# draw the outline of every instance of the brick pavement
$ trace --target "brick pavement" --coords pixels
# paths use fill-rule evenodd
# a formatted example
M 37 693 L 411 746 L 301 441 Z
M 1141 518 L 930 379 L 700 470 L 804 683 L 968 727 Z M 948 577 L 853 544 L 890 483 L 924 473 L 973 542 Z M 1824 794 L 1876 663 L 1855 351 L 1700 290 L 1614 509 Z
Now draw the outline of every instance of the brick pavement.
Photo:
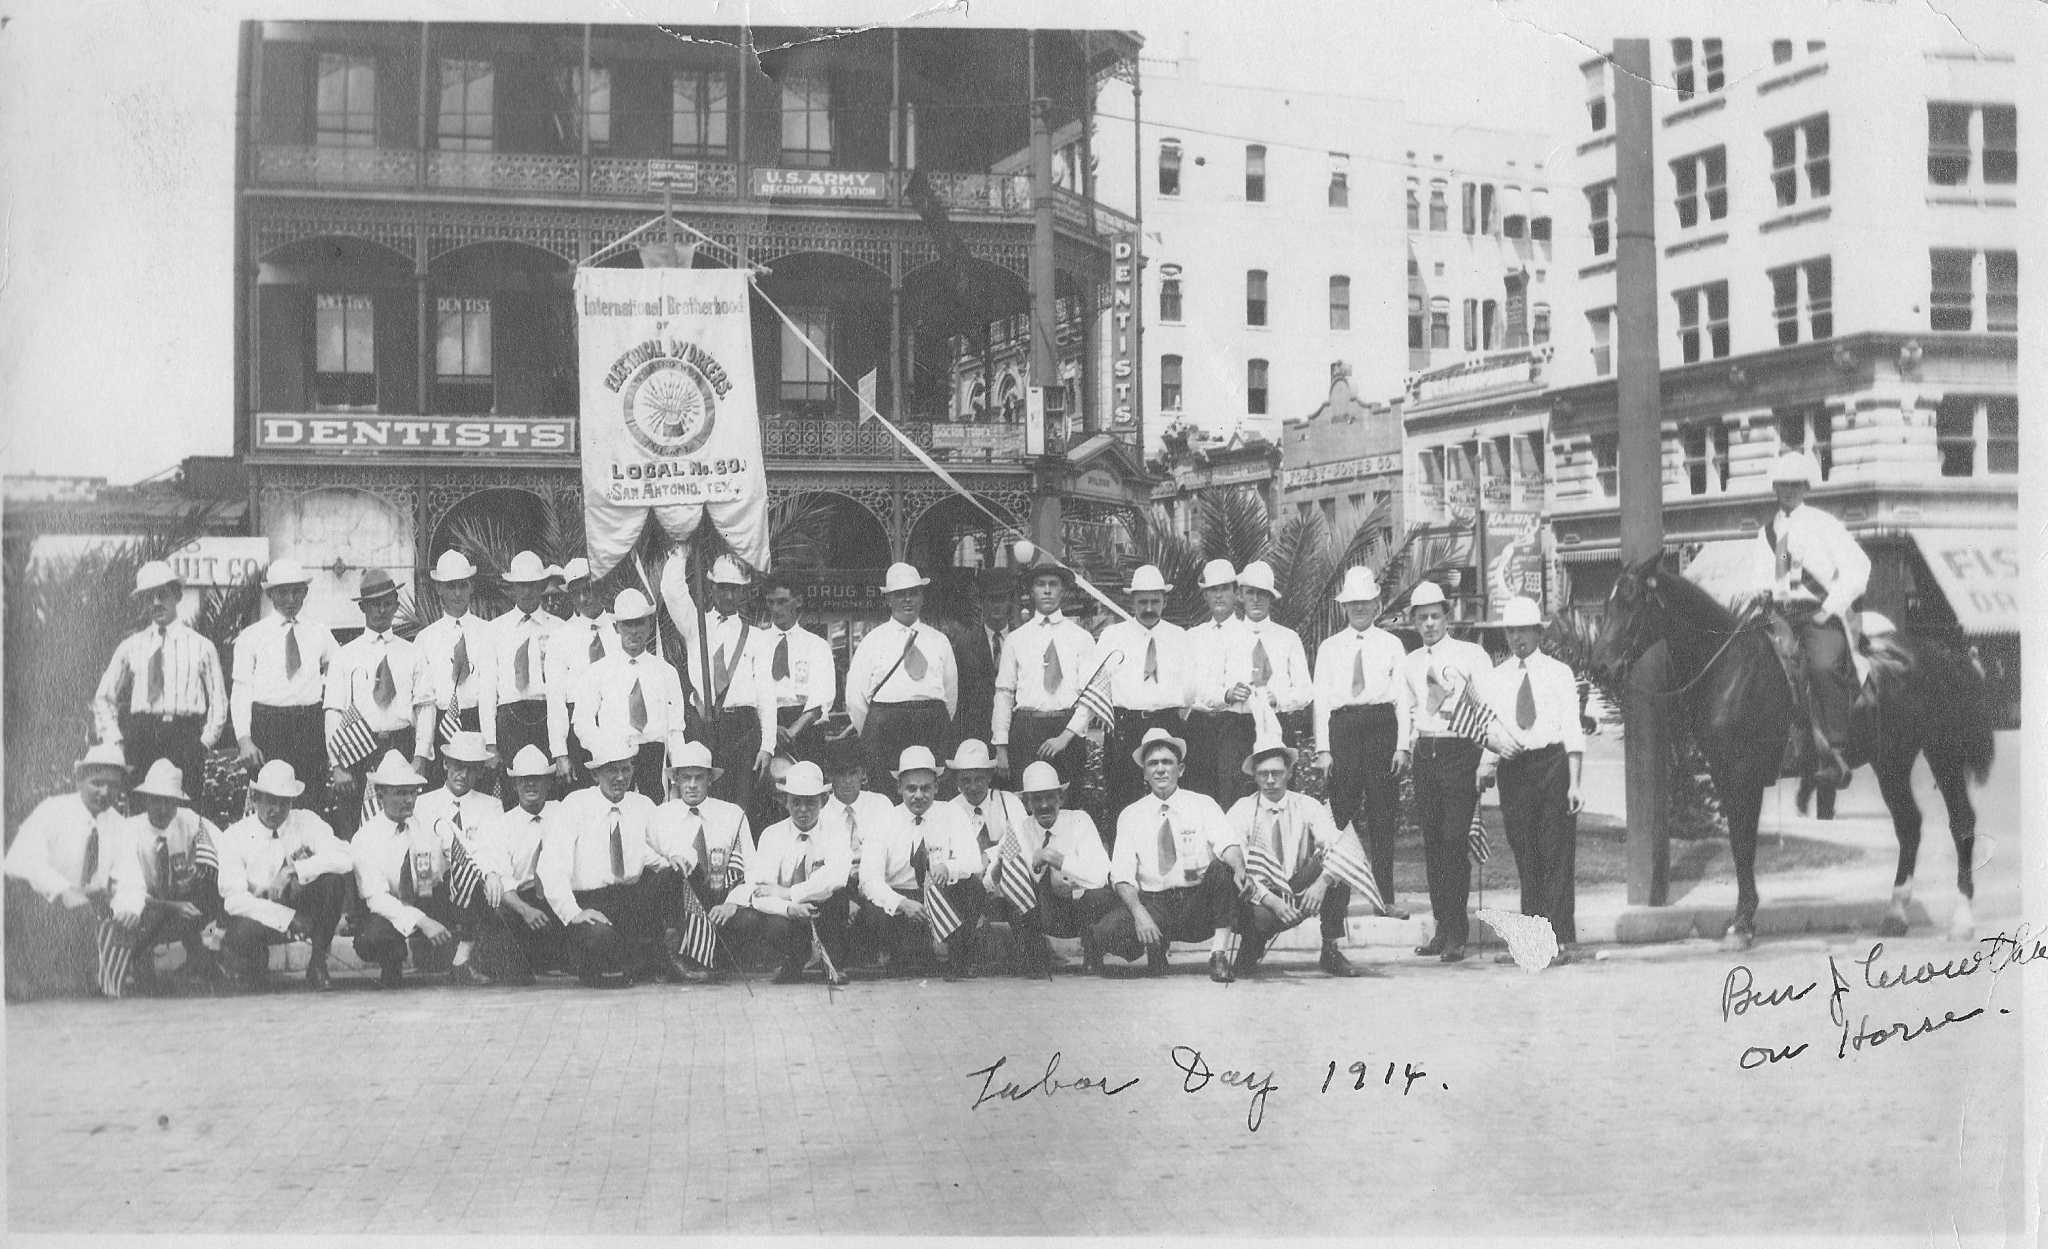
M 861 983 L 835 994 L 818 985 L 592 991 L 554 980 L 529 989 L 288 992 L 257 998 L 35 1004 L 7 1010 L 9 1227 L 15 1232 L 352 1232 L 1045 1234 L 1461 1232 L 1873 1232 L 1992 1231 L 2018 1183 L 2019 1019 L 1997 1014 L 1840 1061 L 1821 996 L 1722 1023 L 1723 955 L 1669 947 L 1531 975 L 1479 961 L 1452 968 L 1374 954 L 1378 978 L 1333 983 L 1290 956 L 1277 977 L 1223 988 L 1208 983 L 1190 951 L 1167 979 Z M 1990 1003 L 2018 1008 L 2018 978 L 2048 973 L 2048 965 L 1966 984 L 1856 997 L 1857 1008 L 1909 1018 Z M 1029 1085 L 1057 1048 L 1061 1077 L 1140 1078 L 1116 1097 L 1072 1089 L 974 1108 L 974 1070 L 1008 1055 L 1003 1075 Z M 1278 1081 L 1254 1134 L 1243 1089 L 1180 1090 L 1172 1046 L 1197 1045 L 1216 1072 L 1247 1066 Z M 1825 975 L 1825 951 L 1860 952 L 1868 942 L 1772 943 L 1750 957 L 1760 986 Z M 1796 1061 L 1745 1075 L 1735 1064 L 1747 1044 L 1816 1044 Z M 1889 944 L 1897 957 L 1950 958 L 1962 948 L 1930 939 Z M 1388 1060 L 1429 1071 L 1406 1097 L 1381 1082 Z M 1371 1076 L 1362 1092 L 1344 1067 L 1357 1059 Z M 1341 1072 L 1328 1094 L 1317 1091 L 1332 1058 Z

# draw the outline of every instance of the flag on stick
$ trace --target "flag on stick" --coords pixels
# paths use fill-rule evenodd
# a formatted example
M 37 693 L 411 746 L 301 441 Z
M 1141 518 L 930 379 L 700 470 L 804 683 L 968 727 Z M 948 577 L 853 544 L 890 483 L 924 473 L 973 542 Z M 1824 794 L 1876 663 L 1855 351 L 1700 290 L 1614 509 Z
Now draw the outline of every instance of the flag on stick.
M 448 885 L 451 900 L 456 907 L 464 909 L 469 907 L 477 892 L 484 885 L 484 874 L 469 853 L 461 837 L 457 834 L 450 839 Z
M 922 890 L 922 897 L 927 921 L 935 938 L 942 942 L 948 940 L 961 926 L 961 919 L 941 888 L 933 883 L 927 875 Z
M 1079 693 L 1078 700 L 1090 713 L 1105 732 L 1113 731 L 1115 719 L 1110 689 L 1113 667 L 1123 659 L 1121 652 L 1112 652 L 1106 656 Z
M 328 739 L 327 747 L 330 760 L 336 767 L 349 768 L 366 759 L 375 751 L 375 736 L 358 708 L 351 706 Z
M 1386 907 L 1377 885 L 1374 873 L 1354 828 L 1341 830 L 1326 853 L 1326 865 L 1333 874 L 1350 886 L 1357 895 L 1371 906 L 1375 914 L 1385 915 Z
M 97 967 L 99 987 L 102 996 L 112 999 L 121 999 L 131 961 L 135 953 L 133 935 L 109 919 L 101 919 L 97 932 Z
M 1030 913 L 1036 907 L 1036 893 L 1033 873 L 1025 861 L 1019 840 L 1013 828 L 1006 832 L 998 852 L 997 881 L 998 890 L 1020 916 Z
M 1491 845 L 1480 809 L 1476 805 L 1468 831 L 1468 844 L 1470 857 L 1475 864 L 1484 864 L 1490 859 Z
M 737 886 L 745 879 L 747 869 L 745 835 L 736 835 L 727 859 L 723 879 L 724 888 L 730 889 Z
M 1457 704 L 1446 723 L 1452 732 L 1484 747 L 1495 718 L 1492 708 L 1474 695 L 1472 682 L 1468 680 L 1462 690 Z
M 713 969 L 715 963 L 717 938 L 716 927 L 689 882 L 685 881 L 682 886 L 684 913 L 679 953 L 705 970 Z
M 1280 865 L 1258 837 L 1250 837 L 1245 847 L 1245 861 L 1247 872 L 1247 884 L 1258 883 L 1291 904 L 1292 896 L 1287 884 L 1287 878 Z

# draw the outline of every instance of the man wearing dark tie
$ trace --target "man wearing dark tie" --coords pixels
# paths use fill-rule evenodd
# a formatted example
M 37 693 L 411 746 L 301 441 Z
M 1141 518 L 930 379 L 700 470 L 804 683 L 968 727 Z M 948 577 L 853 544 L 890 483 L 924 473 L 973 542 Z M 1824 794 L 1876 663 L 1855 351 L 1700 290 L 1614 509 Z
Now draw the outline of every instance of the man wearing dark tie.
M 104 743 L 92 747 L 73 767 L 74 790 L 44 799 L 21 825 L 5 855 L 5 995 L 12 1002 L 62 994 L 90 992 L 96 985 L 96 941 L 101 908 L 107 899 L 114 846 L 122 816 L 115 804 L 128 779 L 120 746 Z
M 545 649 L 544 666 L 548 724 L 547 752 L 563 786 L 588 784 L 589 776 L 584 761 L 586 753 L 573 730 L 574 705 L 581 692 L 583 676 L 591 665 L 620 650 L 618 632 L 585 558 L 572 558 L 563 570 L 573 611 L 565 617 Z
M 346 841 L 360 823 L 362 788 L 375 761 L 385 753 L 394 750 L 411 757 L 417 770 L 426 766 L 435 728 L 434 687 L 419 648 L 391 631 L 400 588 L 383 569 L 364 571 L 356 599 L 364 619 L 364 631 L 338 650 L 327 674 L 324 699 L 335 832 Z M 343 743 L 336 734 L 358 716 L 371 737 L 371 748 L 342 754 Z
M 867 632 L 850 661 L 846 687 L 846 708 L 868 756 L 870 786 L 880 789 L 875 778 L 887 776 L 905 748 L 921 744 L 937 753 L 950 753 L 957 736 L 953 725 L 959 697 L 958 674 L 953 647 L 942 632 L 920 619 L 929 580 L 908 563 L 896 563 L 888 569 L 882 589 L 891 618 Z
M 502 578 L 514 605 L 487 623 L 484 632 L 486 644 L 480 657 L 479 728 L 486 749 L 496 757 L 501 768 L 507 768 L 525 746 L 546 746 L 548 736 L 545 650 L 552 633 L 563 621 L 541 608 L 548 573 L 537 554 L 524 550 L 514 557 Z M 508 808 L 514 801 L 507 786 L 500 805 Z
M 573 720 L 575 730 L 586 746 L 600 736 L 623 740 L 634 749 L 632 785 L 637 792 L 657 803 L 665 796 L 666 772 L 664 758 L 668 734 L 684 730 L 686 704 L 676 669 L 649 651 L 655 632 L 654 607 L 642 592 L 630 588 L 620 592 L 612 608 L 622 650 L 591 665 L 584 674 Z
M 1435 929 L 1431 939 L 1414 953 L 1452 963 L 1464 960 L 1469 930 L 1470 863 L 1467 835 L 1478 796 L 1475 777 L 1481 748 L 1453 728 L 1452 719 L 1476 678 L 1493 667 L 1491 658 L 1481 646 L 1448 637 L 1448 602 L 1439 584 L 1423 580 L 1410 595 L 1409 615 L 1423 645 L 1402 659 L 1402 697 L 1408 702 L 1408 736 L 1395 756 L 1399 768 L 1414 767 L 1414 815 L 1424 841 L 1426 875 Z
M 773 648 L 764 630 L 751 624 L 741 612 L 750 584 L 747 572 L 730 556 L 721 556 L 713 564 L 709 577 L 713 608 L 703 614 L 702 635 L 683 574 L 685 561 L 672 558 L 664 568 L 662 593 L 680 627 L 693 691 L 697 693 L 702 737 L 712 750 L 720 776 L 712 790 L 718 798 L 751 810 L 754 786 L 775 751 L 777 719 L 775 687 L 769 675 Z M 707 668 L 703 647 L 708 639 L 710 661 Z
M 1078 703 L 1081 690 L 1097 669 L 1096 641 L 1078 622 L 1068 619 L 1061 610 L 1072 571 L 1046 562 L 1030 571 L 1033 618 L 1010 632 L 998 667 L 992 741 L 997 769 L 1016 776 L 1033 760 L 1052 762 L 1067 782 L 1079 781 L 1087 753 L 1079 738 L 1090 716 Z
M 977 587 L 979 598 L 979 618 L 961 621 L 964 641 L 955 643 L 960 685 L 959 737 L 987 742 L 991 733 L 997 671 L 1016 614 L 1016 589 L 1013 577 L 1006 569 L 992 569 L 981 573 Z
M 725 902 L 740 906 L 725 929 L 742 959 L 754 950 L 773 954 L 780 963 L 774 979 L 779 985 L 801 981 L 814 936 L 829 958 L 825 972 L 829 985 L 844 985 L 845 938 L 851 889 L 851 860 L 843 829 L 820 819 L 828 787 L 817 764 L 795 763 L 781 784 L 788 818 L 766 828 L 748 859 L 746 878 L 729 893 Z
M 122 746 L 131 766 L 141 772 L 159 758 L 169 758 L 184 776 L 200 777 L 205 757 L 219 739 L 229 718 L 226 685 L 214 644 L 177 617 L 184 586 L 168 563 L 152 560 L 138 568 L 133 596 L 144 608 L 148 624 L 118 645 L 96 691 L 94 710 L 100 740 Z
M 323 705 L 325 677 L 339 648 L 327 626 L 300 618 L 309 588 L 309 575 L 294 560 L 274 560 L 265 573 L 263 587 L 274 612 L 244 629 L 235 641 L 233 680 L 230 687 L 231 717 L 239 748 L 239 763 L 254 770 L 270 759 L 284 759 L 309 788 L 308 806 L 316 810 L 324 808 L 328 776 Z
M 1142 772 L 1129 756 L 1152 727 L 1182 733 L 1186 722 L 1191 663 L 1186 630 L 1163 619 L 1168 594 L 1173 588 L 1155 565 L 1143 565 L 1134 572 L 1129 589 L 1132 617 L 1106 626 L 1097 641 L 1099 662 L 1112 656 L 1109 680 L 1115 718 L 1103 749 L 1104 788 L 1108 811 L 1119 812 L 1147 789 Z
M 1335 599 L 1347 617 L 1348 626 L 1322 641 L 1314 665 L 1314 722 L 1319 764 L 1327 780 L 1331 812 L 1338 828 L 1355 827 L 1369 856 L 1380 895 L 1394 917 L 1407 918 L 1394 909 L 1393 852 L 1399 828 L 1399 776 L 1394 753 L 1408 735 L 1408 706 L 1402 695 L 1401 665 L 1407 651 L 1399 639 L 1377 626 L 1381 591 L 1370 568 L 1348 568 Z
M 799 624 L 804 599 L 797 581 L 778 573 L 763 580 L 763 600 L 770 622 L 761 641 L 769 647 L 768 672 L 776 705 L 776 738 L 773 749 L 794 761 L 823 762 L 824 735 L 820 726 L 837 701 L 836 670 L 830 642 Z

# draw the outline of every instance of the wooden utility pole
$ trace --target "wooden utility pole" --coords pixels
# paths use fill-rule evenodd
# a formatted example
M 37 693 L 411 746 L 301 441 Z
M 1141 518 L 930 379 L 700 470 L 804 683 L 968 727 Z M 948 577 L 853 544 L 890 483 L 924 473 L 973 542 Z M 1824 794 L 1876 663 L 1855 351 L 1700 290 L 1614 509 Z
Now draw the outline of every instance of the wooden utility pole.
M 1617 464 L 1621 556 L 1625 567 L 1659 555 L 1663 549 L 1661 420 L 1651 63 L 1647 39 L 1617 39 L 1612 56 L 1616 123 L 1617 379 Z M 1660 643 L 1633 667 L 1625 692 L 1625 761 L 1628 903 L 1661 907 L 1668 902 L 1669 854 L 1666 820 L 1667 766 L 1665 700 L 1639 691 L 1668 688 L 1666 652 Z
M 1052 424 L 1052 396 L 1060 387 L 1055 349 L 1057 337 L 1055 286 L 1055 210 L 1049 116 L 1053 102 L 1040 96 L 1037 66 L 1037 31 L 1027 32 L 1030 100 L 1030 183 L 1035 231 L 1029 265 L 1031 309 L 1028 322 L 1030 328 L 1029 383 L 1046 399 L 1044 416 L 1048 425 Z M 1055 454 L 1047 429 L 1047 455 L 1040 461 L 1031 522 L 1031 537 L 1043 549 L 1061 551 L 1062 501 L 1059 492 L 1062 454 Z M 1027 402 L 1027 420 L 1033 419 Z

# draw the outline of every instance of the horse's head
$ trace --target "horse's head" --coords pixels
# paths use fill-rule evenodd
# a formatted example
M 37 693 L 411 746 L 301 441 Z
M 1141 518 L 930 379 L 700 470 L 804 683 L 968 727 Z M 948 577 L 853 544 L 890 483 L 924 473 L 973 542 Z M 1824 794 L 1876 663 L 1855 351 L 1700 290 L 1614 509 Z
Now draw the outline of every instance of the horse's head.
M 1663 582 L 1679 574 L 1659 555 L 1623 568 L 1618 576 L 1605 604 L 1599 637 L 1592 660 L 1604 677 L 1617 681 L 1635 661 L 1662 636 L 1661 625 L 1664 613 Z

